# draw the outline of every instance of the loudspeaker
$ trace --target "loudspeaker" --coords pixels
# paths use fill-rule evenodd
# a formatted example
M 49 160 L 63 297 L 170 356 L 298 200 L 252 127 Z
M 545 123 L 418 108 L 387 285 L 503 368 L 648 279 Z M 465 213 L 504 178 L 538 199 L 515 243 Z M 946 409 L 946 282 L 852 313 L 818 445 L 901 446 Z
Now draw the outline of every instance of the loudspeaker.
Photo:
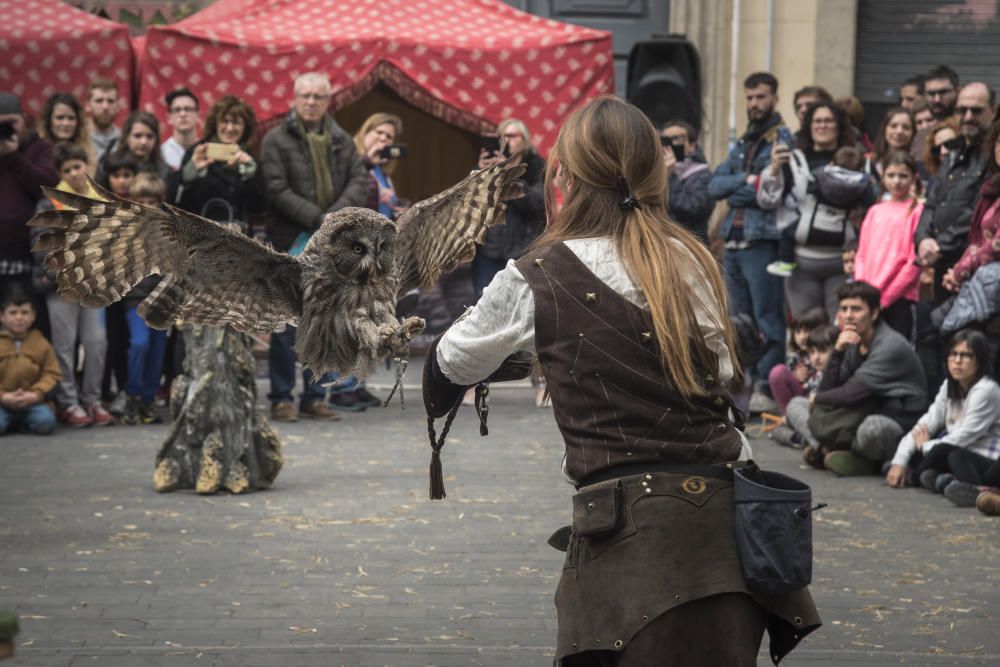
M 661 38 L 638 42 L 633 46 L 628 63 L 626 93 L 627 99 L 645 113 L 657 127 L 670 120 L 685 120 L 700 131 L 702 123 L 700 60 L 696 49 L 687 39 L 678 34 Z

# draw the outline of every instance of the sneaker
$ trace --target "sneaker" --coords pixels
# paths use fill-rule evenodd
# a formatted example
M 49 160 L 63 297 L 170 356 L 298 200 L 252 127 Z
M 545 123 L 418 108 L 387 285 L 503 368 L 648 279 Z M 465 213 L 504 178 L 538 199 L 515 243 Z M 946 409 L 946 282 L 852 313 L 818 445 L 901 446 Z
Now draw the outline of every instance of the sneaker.
M 120 391 L 109 404 L 108 411 L 114 416 L 121 417 L 125 413 L 127 402 L 127 396 L 124 391 Z
M 146 425 L 162 423 L 163 420 L 157 409 L 154 401 L 150 403 L 140 403 L 139 410 L 141 423 Z
M 955 476 L 950 473 L 942 473 L 936 477 L 934 484 L 936 492 L 943 494 L 944 491 L 951 482 L 955 480 Z
M 874 474 L 878 471 L 879 465 L 874 462 L 863 459 L 849 451 L 845 450 L 840 450 L 828 453 L 823 462 L 826 468 L 840 477 L 869 475 Z
M 824 459 L 822 452 L 819 448 L 811 446 L 806 446 L 803 451 L 802 459 L 806 464 L 819 470 L 825 470 Z
M 371 393 L 364 387 L 359 387 L 354 393 L 357 398 L 359 403 L 367 407 L 378 407 L 382 406 L 383 402 L 381 399 Z
M 919 482 L 920 486 L 929 491 L 937 493 L 935 485 L 937 478 L 940 473 L 936 470 L 932 469 L 928 469 L 921 472 L 919 476 Z
M 776 261 L 769 264 L 766 268 L 767 273 L 777 276 L 784 277 L 790 277 L 797 266 L 795 262 Z
M 778 412 L 778 406 L 775 400 L 760 390 L 755 390 L 751 396 L 749 404 L 749 413 L 758 414 L 765 412 Z
M 768 435 L 775 443 L 779 445 L 796 449 L 803 449 L 804 443 L 800 434 L 790 427 L 784 424 L 780 424 L 771 430 Z
M 141 412 L 142 400 L 137 396 L 128 396 L 121 418 L 121 423 L 128 425 L 138 425 L 141 421 Z
M 950 483 L 944 490 L 944 494 L 951 502 L 960 507 L 972 507 L 976 506 L 978 497 L 982 491 L 982 487 L 961 481 L 955 480 Z
M 294 404 L 288 401 L 284 401 L 272 404 L 271 411 L 271 420 L 281 422 L 294 422 L 298 421 L 298 412 Z
M 87 408 L 87 412 L 94 426 L 106 426 L 114 424 L 114 417 L 99 404 L 101 403 L 93 403 Z
M 321 401 L 317 400 L 309 404 L 301 406 L 299 413 L 302 417 L 312 419 L 328 421 L 336 421 L 341 419 L 340 415 L 332 408 Z
M 59 421 L 73 428 L 83 428 L 91 425 L 92 421 L 90 417 L 87 413 L 81 406 L 74 404 L 60 412 Z
M 351 412 L 357 412 L 364 411 L 367 406 L 361 402 L 354 391 L 342 392 L 331 394 L 326 404 L 329 408 L 340 411 Z
M 981 492 L 978 496 L 976 502 L 977 509 L 984 514 L 990 516 L 1000 516 L 1000 492 L 993 490 Z

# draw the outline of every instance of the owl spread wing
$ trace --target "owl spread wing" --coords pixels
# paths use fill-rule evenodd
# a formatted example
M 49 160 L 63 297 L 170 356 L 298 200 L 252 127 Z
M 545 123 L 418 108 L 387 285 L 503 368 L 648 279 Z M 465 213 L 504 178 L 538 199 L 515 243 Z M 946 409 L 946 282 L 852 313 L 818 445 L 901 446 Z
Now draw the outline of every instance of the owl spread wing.
M 511 165 L 513 157 L 482 170 L 476 171 L 455 186 L 407 209 L 397 221 L 397 234 L 395 246 L 395 261 L 400 280 L 399 295 L 414 288 L 432 286 L 440 275 L 473 258 L 476 244 L 482 244 L 487 228 L 503 222 L 506 209 L 505 201 L 523 196 L 522 186 L 518 179 L 526 169 L 525 164 Z
M 230 228 L 169 206 L 165 212 L 124 200 L 102 189 L 97 189 L 107 201 L 95 200 L 45 187 L 46 195 L 69 208 L 38 213 L 28 225 L 46 228 L 36 243 L 34 251 L 50 251 L 45 260 L 46 267 L 55 274 L 58 293 L 88 306 L 103 307 L 124 297 L 140 280 L 154 273 L 164 277 L 137 310 L 151 327 L 167 328 L 177 319 L 208 325 L 228 324 L 240 330 L 264 332 L 283 329 L 285 324 L 296 324 L 301 311 L 300 265 L 294 258 L 280 253 Z

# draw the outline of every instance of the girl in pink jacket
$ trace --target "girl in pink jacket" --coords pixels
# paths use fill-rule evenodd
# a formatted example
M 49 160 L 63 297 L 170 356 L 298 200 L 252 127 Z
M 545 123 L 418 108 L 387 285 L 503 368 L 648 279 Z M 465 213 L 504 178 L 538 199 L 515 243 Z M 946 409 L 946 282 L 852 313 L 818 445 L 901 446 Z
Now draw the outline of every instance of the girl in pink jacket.
M 887 157 L 883 167 L 882 186 L 891 198 L 871 207 L 862 224 L 854 268 L 854 280 L 867 282 L 881 290 L 881 319 L 913 343 L 915 339 L 915 304 L 919 297 L 919 280 L 921 267 L 917 265 L 913 238 L 923 207 L 913 194 L 918 172 L 915 160 L 909 153 L 894 151 Z

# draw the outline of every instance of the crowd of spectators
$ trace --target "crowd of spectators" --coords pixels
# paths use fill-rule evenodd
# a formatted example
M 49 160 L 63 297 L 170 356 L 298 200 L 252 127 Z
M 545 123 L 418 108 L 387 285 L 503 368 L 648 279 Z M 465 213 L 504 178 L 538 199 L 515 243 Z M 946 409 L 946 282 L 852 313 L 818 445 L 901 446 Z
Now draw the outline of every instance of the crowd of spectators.
M 996 260 L 1000 244 L 1000 128 L 994 91 L 984 82 L 965 82 L 946 65 L 901 83 L 898 104 L 883 115 L 874 137 L 863 136 L 864 109 L 856 97 L 836 98 L 821 86 L 807 85 L 794 93 L 795 129 L 778 114 L 779 83 L 769 72 L 754 73 L 743 82 L 748 125 L 725 159 L 713 168 L 700 148 L 698 128 L 678 118 L 660 127 L 672 218 L 699 238 L 720 248 L 732 310 L 752 320 L 761 350 L 748 366 L 745 406 L 779 424 L 771 433 L 774 442 L 800 448 L 807 463 L 843 475 L 882 473 L 891 486 L 924 486 L 968 506 L 985 487 L 1000 485 L 1000 407 L 996 358 L 1000 313 Z M 164 202 L 253 233 L 248 220 L 266 220 L 267 240 L 282 252 L 299 253 L 326 215 L 348 206 L 367 206 L 393 219 L 406 204 L 392 178 L 404 123 L 392 113 L 373 114 L 351 135 L 330 116 L 331 86 L 324 75 L 310 72 L 295 79 L 293 107 L 259 142 L 253 105 L 233 95 L 222 98 L 203 114 L 198 95 L 188 88 L 173 90 L 164 100 L 169 137 L 153 114 L 133 110 L 119 129 L 114 122 L 121 104 L 112 82 L 94 80 L 82 102 L 63 92 L 51 95 L 33 129 L 14 94 L 0 92 L 0 120 L 14 129 L 0 143 L 0 281 L 5 308 L 0 344 L 20 340 L 34 323 L 53 345 L 31 345 L 38 357 L 32 370 L 10 371 L 0 356 L 4 428 L 18 421 L 34 432 L 50 432 L 55 419 L 73 427 L 158 421 L 155 399 L 162 395 L 183 353 L 176 340 L 144 325 L 135 307 L 157 284 L 154 276 L 136 286 L 121 304 L 97 310 L 61 300 L 40 257 L 33 257 L 27 220 L 39 209 L 60 204 L 42 198 L 41 185 L 99 198 L 87 177 L 118 196 L 160 207 Z M 522 254 L 544 227 L 544 160 L 533 148 L 526 124 L 508 118 L 470 167 L 480 169 L 512 154 L 525 163 L 524 198 L 508 204 L 506 225 L 490 229 L 473 262 L 473 287 L 477 296 L 506 262 Z M 276 420 L 338 419 L 341 412 L 363 410 L 380 402 L 355 378 L 303 375 L 298 401 L 294 327 L 269 337 L 270 415 Z M 963 292 L 988 295 L 973 309 Z M 50 399 L 55 407 L 51 420 L 39 415 Z M 538 377 L 538 405 L 544 404 L 544 383 Z

